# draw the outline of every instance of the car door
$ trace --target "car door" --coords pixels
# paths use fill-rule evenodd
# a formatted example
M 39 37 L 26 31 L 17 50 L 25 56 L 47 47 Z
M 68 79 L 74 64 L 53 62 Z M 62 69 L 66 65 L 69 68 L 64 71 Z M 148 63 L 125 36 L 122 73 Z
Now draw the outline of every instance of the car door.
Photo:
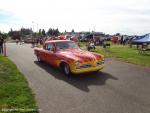
M 55 47 L 53 43 L 48 43 L 47 46 L 47 48 L 45 52 L 45 58 L 46 62 L 52 65 L 55 65 L 56 59 L 55 60 L 56 56 L 54 50 Z
M 47 44 L 44 44 L 43 49 L 41 49 L 41 51 L 39 53 L 40 57 L 42 60 L 43 61 L 47 62 L 46 61 L 46 57 L 47 49 Z

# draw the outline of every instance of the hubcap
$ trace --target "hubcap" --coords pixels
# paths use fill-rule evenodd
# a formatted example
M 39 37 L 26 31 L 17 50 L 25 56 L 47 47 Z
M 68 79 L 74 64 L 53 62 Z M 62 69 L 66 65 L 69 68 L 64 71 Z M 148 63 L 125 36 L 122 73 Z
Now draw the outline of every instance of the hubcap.
M 64 68 L 65 73 L 68 74 L 69 74 L 69 69 L 68 65 L 65 65 Z
M 38 55 L 37 57 L 38 61 L 41 61 L 40 57 Z

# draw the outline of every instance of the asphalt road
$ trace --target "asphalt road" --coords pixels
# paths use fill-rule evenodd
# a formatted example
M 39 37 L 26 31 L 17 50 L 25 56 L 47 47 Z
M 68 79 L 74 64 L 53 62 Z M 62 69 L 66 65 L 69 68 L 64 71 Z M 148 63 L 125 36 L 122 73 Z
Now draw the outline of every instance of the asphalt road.
M 93 74 L 86 74 L 69 78 L 64 75 L 58 70 L 45 63 L 39 63 L 34 55 L 33 50 L 30 45 L 24 44 L 26 45 L 18 45 L 10 43 L 11 44 L 7 44 L 7 54 L 10 59 L 17 65 L 20 70 L 25 76 L 28 81 L 30 86 L 34 93 L 39 107 L 41 109 L 40 113 L 150 113 L 150 68 L 147 68 L 114 60 L 115 59 L 106 59 L 107 66 L 102 71 L 95 75 Z

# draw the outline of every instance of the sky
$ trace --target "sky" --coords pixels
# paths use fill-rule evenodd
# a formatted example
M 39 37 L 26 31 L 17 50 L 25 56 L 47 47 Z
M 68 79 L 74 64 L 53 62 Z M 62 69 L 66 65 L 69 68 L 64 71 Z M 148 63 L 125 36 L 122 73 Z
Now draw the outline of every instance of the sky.
M 130 35 L 143 35 L 150 32 L 150 10 L 149 3 L 150 5 L 150 0 L 0 0 L 0 31 L 4 32 L 8 32 L 11 28 L 14 30 L 19 30 L 21 27 L 34 29 L 35 32 L 39 30 L 44 28 L 46 31 L 50 28 L 58 28 L 61 32 L 68 31 L 68 32 L 73 29 L 78 32 L 79 31 L 92 31 L 103 32 L 107 34 L 113 34 L 118 33 Z

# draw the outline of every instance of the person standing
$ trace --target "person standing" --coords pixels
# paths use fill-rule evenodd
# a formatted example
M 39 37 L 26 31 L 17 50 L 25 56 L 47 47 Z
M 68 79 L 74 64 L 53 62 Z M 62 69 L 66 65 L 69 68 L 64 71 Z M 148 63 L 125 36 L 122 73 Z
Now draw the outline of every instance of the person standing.
M 0 37 L 0 54 L 3 54 L 3 45 L 4 41 L 2 37 Z
M 19 41 L 17 38 L 16 41 L 17 46 Z

